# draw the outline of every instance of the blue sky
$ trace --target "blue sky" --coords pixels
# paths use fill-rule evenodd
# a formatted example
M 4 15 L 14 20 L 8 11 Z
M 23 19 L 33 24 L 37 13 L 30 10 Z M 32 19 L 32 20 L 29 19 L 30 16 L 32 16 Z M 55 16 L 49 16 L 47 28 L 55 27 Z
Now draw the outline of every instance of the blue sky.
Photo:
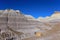
M 38 18 L 40 16 L 44 17 L 52 15 L 54 12 L 55 11 L 60 11 L 60 0 L 0 0 L 0 7 L 1 11 L 3 9 L 11 9 L 9 8 L 13 9 L 17 10 L 16 9 L 20 10 L 23 14 L 28 14 L 34 16 L 36 18 Z

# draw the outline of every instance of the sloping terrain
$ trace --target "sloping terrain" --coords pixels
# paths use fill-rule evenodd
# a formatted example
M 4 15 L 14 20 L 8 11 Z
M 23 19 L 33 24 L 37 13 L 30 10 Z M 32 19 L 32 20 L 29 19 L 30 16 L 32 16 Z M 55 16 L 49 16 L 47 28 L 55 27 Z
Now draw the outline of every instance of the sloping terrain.
M 18 10 L 5 10 L 3 11 L 3 10 L 2 11 L 0 10 L 0 28 L 2 31 L 7 31 L 7 30 L 12 32 L 15 33 L 16 37 L 19 37 L 17 38 L 18 40 L 60 40 L 60 12 L 57 12 L 51 16 L 46 18 L 38 18 L 38 19 L 36 19 L 30 15 L 24 15 L 19 12 Z M 22 32 L 22 35 L 19 34 Z M 41 34 L 40 36 L 38 35 L 37 34 Z M 7 28 L 7 27 L 10 27 L 10 28 Z M 21 39 L 19 39 L 20 37 Z M 36 34 L 36 33 L 38 33 Z M 37 36 L 36 35 L 37 35 Z

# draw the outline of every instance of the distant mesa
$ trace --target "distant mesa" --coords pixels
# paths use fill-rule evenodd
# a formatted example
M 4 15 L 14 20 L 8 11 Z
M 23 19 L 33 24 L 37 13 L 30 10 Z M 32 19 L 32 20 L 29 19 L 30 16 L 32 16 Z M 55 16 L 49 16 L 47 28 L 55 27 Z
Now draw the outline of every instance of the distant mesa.
M 56 11 L 50 16 L 43 17 L 39 17 L 36 19 L 31 15 L 26 15 L 24 14 L 25 17 L 29 20 L 33 20 L 40 21 L 49 20 L 58 19 L 56 18 L 60 19 L 60 11 Z M 0 16 L 3 15 L 9 14 L 7 13 L 10 12 L 12 14 L 17 15 L 21 14 L 22 13 L 18 10 L 8 9 L 4 10 L 0 10 Z M 17 13 L 18 14 L 16 14 L 16 13 Z M 20 16 L 21 16 L 22 15 L 20 15 Z
M 60 14 L 60 11 L 55 11 L 54 14 Z
M 45 20 L 49 21 L 48 20 L 60 19 L 60 11 L 55 11 L 51 16 L 47 16 L 43 18 L 44 17 L 39 17 L 38 20 L 43 21 L 47 21 Z
M 53 15 L 51 16 L 54 17 L 60 17 L 60 12 L 59 11 L 55 11 Z

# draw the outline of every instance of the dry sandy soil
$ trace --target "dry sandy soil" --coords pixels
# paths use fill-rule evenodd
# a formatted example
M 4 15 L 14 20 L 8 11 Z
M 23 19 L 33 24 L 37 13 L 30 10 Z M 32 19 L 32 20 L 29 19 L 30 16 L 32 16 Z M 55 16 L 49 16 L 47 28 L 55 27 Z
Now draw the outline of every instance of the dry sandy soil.
M 60 40 L 60 23 L 59 23 L 55 25 L 54 26 L 51 30 L 46 31 L 48 32 L 42 33 L 44 34 L 40 37 L 39 38 L 35 37 L 27 38 L 22 40 Z

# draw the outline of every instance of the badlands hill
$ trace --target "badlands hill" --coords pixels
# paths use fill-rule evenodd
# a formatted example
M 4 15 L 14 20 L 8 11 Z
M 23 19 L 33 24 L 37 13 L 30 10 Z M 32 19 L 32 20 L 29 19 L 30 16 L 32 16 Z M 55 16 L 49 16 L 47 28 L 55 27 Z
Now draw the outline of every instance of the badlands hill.
M 56 12 L 49 17 L 44 18 L 40 17 L 37 19 L 40 23 L 39 22 L 39 26 L 38 24 L 36 28 L 41 30 L 39 30 L 42 34 L 42 36 L 41 37 L 36 39 L 37 40 L 60 40 L 60 12 Z M 32 39 L 34 38 L 33 36 Z M 31 38 L 30 37 L 30 39 L 31 39 Z M 29 39 L 28 38 L 28 40 L 29 40 Z
M 38 19 L 39 21 L 44 23 L 42 26 L 45 25 L 43 28 L 43 29 L 45 32 L 43 34 L 42 38 L 39 40 L 60 40 L 60 12 L 56 11 L 58 12 L 56 12 L 49 17 L 43 18 L 39 17 Z M 44 28 L 45 26 L 45 30 Z M 41 26 L 40 26 L 40 27 L 41 27 Z
M 60 12 L 56 12 L 50 16 L 45 18 L 40 17 L 36 19 L 32 16 L 30 15 L 26 15 L 22 14 L 19 10 L 15 10 L 11 9 L 12 10 L 0 10 L 0 29 L 4 31 L 6 31 L 8 26 L 13 29 L 17 31 L 22 32 L 24 33 L 24 37 L 22 37 L 22 40 L 60 40 Z M 40 32 L 42 34 L 39 38 L 35 37 L 36 33 L 35 35 L 35 32 Z M 28 34 L 28 36 L 25 35 Z

